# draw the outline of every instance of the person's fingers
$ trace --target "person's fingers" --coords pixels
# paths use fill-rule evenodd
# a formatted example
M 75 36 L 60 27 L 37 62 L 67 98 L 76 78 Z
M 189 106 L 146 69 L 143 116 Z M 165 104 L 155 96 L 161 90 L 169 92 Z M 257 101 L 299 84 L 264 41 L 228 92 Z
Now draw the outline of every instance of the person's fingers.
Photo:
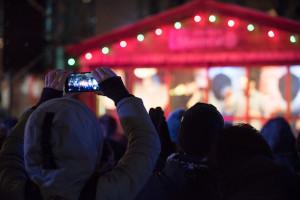
M 150 108 L 149 113 L 154 111 L 154 108 Z
M 106 74 L 110 76 L 110 77 L 117 76 L 115 72 L 109 68 L 105 67 L 104 66 L 103 70 Z
M 64 71 L 62 75 L 62 82 L 65 83 L 65 82 L 68 77 L 72 72 L 70 71 Z
M 102 82 L 104 77 L 103 73 L 102 73 L 100 68 L 98 68 L 96 69 L 91 72 L 93 76 L 97 81 L 99 83 L 101 83 Z
M 69 71 L 63 71 L 59 73 L 58 81 L 57 85 L 57 89 L 62 90 L 63 90 L 65 83 L 67 78 L 71 72 Z
M 98 71 L 99 72 L 101 76 L 102 82 L 111 77 L 109 73 L 103 68 L 99 68 Z
M 109 78 L 116 76 L 116 75 L 113 71 L 108 68 L 98 68 L 94 70 L 93 69 L 92 73 L 94 77 L 98 82 L 102 82 Z
M 65 83 L 65 81 L 66 79 L 69 74 L 67 71 L 61 70 L 54 70 L 56 71 L 52 72 L 50 77 L 48 81 L 48 87 L 58 90 L 62 91 Z
M 46 88 L 48 85 L 49 80 L 48 82 L 48 76 L 45 76 L 44 85 Z
M 96 81 L 99 83 L 101 79 L 100 78 L 97 71 L 96 70 L 92 70 L 91 72 Z
M 48 72 L 45 76 L 44 85 L 47 86 L 49 81 Z
M 59 80 L 60 79 L 57 78 L 53 79 L 53 80 L 50 85 L 51 88 L 55 89 L 59 89 L 58 84 L 59 84 Z
M 47 81 L 45 87 L 50 87 L 51 83 L 52 85 L 53 80 L 55 77 L 55 70 L 53 70 L 47 73 L 49 74 L 46 75 L 47 79 L 46 77 Z
M 156 107 L 157 112 L 161 114 L 162 115 L 164 115 L 164 112 L 162 108 L 160 107 Z

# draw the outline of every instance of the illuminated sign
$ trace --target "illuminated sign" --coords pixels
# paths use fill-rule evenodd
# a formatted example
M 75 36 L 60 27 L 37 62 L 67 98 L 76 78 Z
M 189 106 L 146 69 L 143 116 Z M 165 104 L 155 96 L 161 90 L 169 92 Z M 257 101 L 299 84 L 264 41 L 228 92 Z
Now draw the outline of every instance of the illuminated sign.
M 183 50 L 204 49 L 208 49 L 225 48 L 229 49 L 234 48 L 238 45 L 239 41 L 238 33 L 237 32 L 219 28 L 211 28 L 207 29 L 186 29 L 178 31 L 179 30 L 170 30 L 169 37 L 169 42 L 168 40 L 170 50 Z

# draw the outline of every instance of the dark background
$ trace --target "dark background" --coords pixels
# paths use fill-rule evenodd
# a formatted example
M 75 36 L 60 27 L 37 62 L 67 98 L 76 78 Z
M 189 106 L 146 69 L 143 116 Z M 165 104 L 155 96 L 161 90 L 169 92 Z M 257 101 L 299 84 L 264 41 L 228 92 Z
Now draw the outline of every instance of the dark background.
M 18 110 L 17 105 L 21 108 L 30 103 L 20 100 L 20 94 L 28 73 L 42 80 L 43 75 L 47 70 L 55 68 L 65 68 L 66 62 L 63 49 L 64 45 L 75 43 L 87 38 L 110 31 L 121 26 L 133 23 L 150 15 L 155 14 L 176 6 L 189 2 L 189 0 L 0 0 L 0 80 L 1 88 L 0 97 L 2 106 L 9 110 Z M 219 0 L 223 2 L 229 2 L 263 11 L 275 16 L 278 15 L 296 20 L 300 20 L 300 0 Z M 2 99 L 8 99 L 6 104 Z
M 188 2 L 188 0 L 87 0 L 0 0 L 0 23 L 1 53 L 3 57 L 0 65 L 2 70 L 0 74 L 9 73 L 14 74 L 22 72 L 31 72 L 38 73 L 50 68 L 63 68 L 65 63 L 62 47 L 66 44 L 77 42 L 85 38 L 110 31 L 120 26 L 132 23 L 142 18 Z M 274 14 L 298 20 L 300 19 L 300 0 L 221 0 L 224 2 L 229 2 L 257 9 Z

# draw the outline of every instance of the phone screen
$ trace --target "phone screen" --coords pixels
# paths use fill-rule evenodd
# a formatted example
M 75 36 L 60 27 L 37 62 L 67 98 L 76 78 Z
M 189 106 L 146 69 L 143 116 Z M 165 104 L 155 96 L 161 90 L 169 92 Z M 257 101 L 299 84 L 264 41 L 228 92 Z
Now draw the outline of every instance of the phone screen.
M 73 73 L 68 76 L 68 77 L 65 84 L 65 91 L 66 93 L 75 92 L 84 92 L 99 91 L 99 85 L 97 81 L 96 81 L 91 73 Z

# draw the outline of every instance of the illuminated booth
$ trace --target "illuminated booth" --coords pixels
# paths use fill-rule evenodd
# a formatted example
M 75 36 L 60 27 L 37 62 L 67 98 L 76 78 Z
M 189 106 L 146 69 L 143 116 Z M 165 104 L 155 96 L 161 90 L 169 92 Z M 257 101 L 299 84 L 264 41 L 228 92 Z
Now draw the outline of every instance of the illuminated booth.
M 69 65 L 79 65 L 81 71 L 89 71 L 95 67 L 106 66 L 114 68 L 122 77 L 127 86 L 134 95 L 143 98 L 146 108 L 161 106 L 168 112 L 178 108 L 187 108 L 199 101 L 211 103 L 215 105 L 228 121 L 239 122 L 248 122 L 259 128 L 268 119 L 273 116 L 282 115 L 295 125 L 299 124 L 300 120 L 300 47 L 299 43 L 300 24 L 291 20 L 270 16 L 260 12 L 230 4 L 201 0 L 203 1 L 194 1 L 154 16 L 149 17 L 134 24 L 116 30 L 106 34 L 85 40 L 77 44 L 71 45 L 66 47 Z M 96 99 L 87 97 L 86 102 L 101 114 L 114 108 L 111 102 L 103 98 Z

